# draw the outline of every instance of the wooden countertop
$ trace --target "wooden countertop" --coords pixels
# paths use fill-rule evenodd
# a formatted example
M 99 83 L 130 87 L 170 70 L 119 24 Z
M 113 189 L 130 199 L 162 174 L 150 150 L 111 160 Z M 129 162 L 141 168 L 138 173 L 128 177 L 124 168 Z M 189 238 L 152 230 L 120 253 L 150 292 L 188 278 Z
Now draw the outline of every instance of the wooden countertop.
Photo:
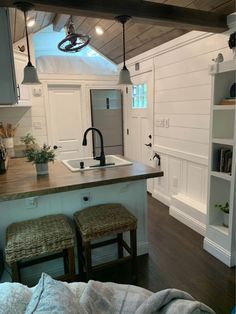
M 73 190 L 100 186 L 117 183 L 163 176 L 163 172 L 156 168 L 148 167 L 143 164 L 135 162 L 131 165 L 109 168 L 103 168 L 85 171 L 83 172 L 71 172 L 61 161 L 56 161 L 53 163 L 49 163 L 49 175 L 37 177 L 35 167 L 24 158 L 10 159 L 8 169 L 5 174 L 0 175 L 0 202 L 3 201 L 12 200 L 29 197 L 69 191 Z

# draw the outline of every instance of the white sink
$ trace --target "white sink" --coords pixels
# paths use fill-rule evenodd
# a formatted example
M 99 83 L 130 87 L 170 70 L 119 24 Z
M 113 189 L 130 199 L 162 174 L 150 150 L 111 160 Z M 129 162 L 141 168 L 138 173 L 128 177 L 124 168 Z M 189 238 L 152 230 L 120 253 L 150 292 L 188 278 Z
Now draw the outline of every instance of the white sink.
M 106 155 L 106 165 L 101 167 L 100 165 L 100 161 L 98 160 L 94 160 L 93 157 L 87 157 L 79 159 L 75 159 L 63 160 L 62 161 L 66 167 L 68 167 L 72 172 L 90 170 L 100 168 L 118 167 L 121 166 L 130 165 L 133 163 L 117 156 L 113 155 Z M 83 168 L 80 167 L 83 162 Z

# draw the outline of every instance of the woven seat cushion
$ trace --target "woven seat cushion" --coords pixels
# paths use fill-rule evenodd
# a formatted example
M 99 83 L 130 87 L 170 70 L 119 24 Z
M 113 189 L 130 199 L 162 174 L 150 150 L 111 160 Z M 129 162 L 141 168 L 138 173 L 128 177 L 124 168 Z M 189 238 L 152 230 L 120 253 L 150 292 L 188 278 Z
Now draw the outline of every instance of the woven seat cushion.
M 90 241 L 104 236 L 116 234 L 135 229 L 137 228 L 137 220 L 135 216 L 128 211 L 125 207 L 120 204 L 104 204 L 100 205 L 89 207 L 75 213 L 74 218 L 77 226 L 84 241 Z
M 5 247 L 6 260 L 9 264 L 15 262 L 47 253 L 53 253 L 74 246 L 74 232 L 65 215 L 59 215 L 50 215 L 35 219 L 14 223 L 8 226 L 6 233 L 6 249 Z

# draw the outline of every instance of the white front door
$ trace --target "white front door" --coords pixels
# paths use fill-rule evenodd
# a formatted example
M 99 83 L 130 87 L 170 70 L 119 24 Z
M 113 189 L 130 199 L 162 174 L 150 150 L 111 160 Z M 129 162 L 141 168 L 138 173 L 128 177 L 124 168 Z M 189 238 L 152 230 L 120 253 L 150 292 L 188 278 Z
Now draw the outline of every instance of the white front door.
M 125 130 L 125 156 L 126 156 L 150 166 L 154 166 L 153 157 L 153 87 L 153 82 L 152 71 L 147 73 L 138 75 L 139 76 L 132 77 L 133 87 L 132 85 L 133 94 L 130 89 L 128 98 L 125 102 L 127 107 L 127 130 Z M 149 179 L 147 186 L 148 191 L 152 193 L 153 189 L 153 179 Z
M 81 99 L 81 91 L 80 86 L 54 85 L 50 85 L 48 91 L 49 102 L 48 103 L 49 106 L 48 111 L 48 124 L 49 128 L 50 140 L 51 144 L 59 146 L 57 158 L 61 159 L 70 159 L 74 158 L 83 157 L 83 153 L 82 138 L 84 129 L 83 126 L 82 112 Z

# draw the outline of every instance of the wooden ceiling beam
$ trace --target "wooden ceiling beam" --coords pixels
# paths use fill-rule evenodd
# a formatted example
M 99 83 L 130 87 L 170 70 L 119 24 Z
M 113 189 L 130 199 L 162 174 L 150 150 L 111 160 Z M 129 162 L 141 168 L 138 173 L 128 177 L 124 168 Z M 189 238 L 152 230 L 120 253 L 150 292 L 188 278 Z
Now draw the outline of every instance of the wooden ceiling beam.
M 56 15 L 53 21 L 53 30 L 59 32 L 61 31 L 63 27 L 67 24 L 70 18 L 70 15 L 64 14 L 56 14 Z
M 34 5 L 36 10 L 42 11 L 55 12 L 61 14 L 75 15 L 82 16 L 106 19 L 114 19 L 115 16 L 122 15 L 131 15 L 135 23 L 149 23 L 153 25 L 159 25 L 171 27 L 188 30 L 195 30 L 218 33 L 227 30 L 227 17 L 225 15 L 182 7 L 163 4 L 143 1 L 138 2 L 136 6 L 132 0 L 84 0 L 28 0 Z M 13 7 L 16 0 L 0 0 L 0 6 Z

